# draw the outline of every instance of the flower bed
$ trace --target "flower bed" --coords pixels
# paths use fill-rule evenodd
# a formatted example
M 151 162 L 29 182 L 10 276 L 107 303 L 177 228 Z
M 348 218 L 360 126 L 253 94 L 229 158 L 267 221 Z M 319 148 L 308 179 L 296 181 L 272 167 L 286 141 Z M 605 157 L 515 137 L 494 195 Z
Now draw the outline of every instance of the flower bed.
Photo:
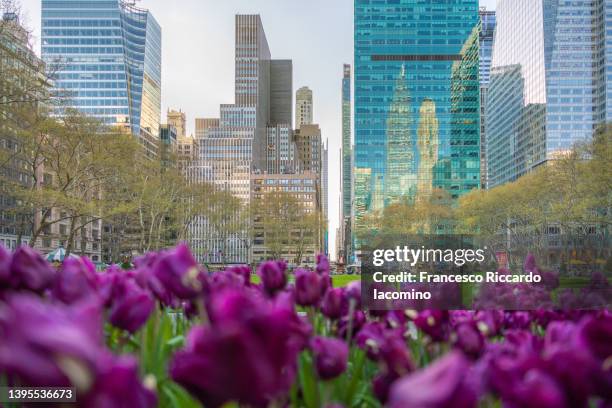
M 283 261 L 268 261 L 258 267 L 259 283 L 251 283 L 251 269 L 239 266 L 209 275 L 198 265 L 185 245 L 170 250 L 149 254 L 137 260 L 132 271 L 112 266 L 100 274 L 88 259 L 67 259 L 58 271 L 33 250 L 23 246 L 11 254 L 0 247 L 0 385 L 46 387 L 75 386 L 79 407 L 213 407 L 239 405 L 258 407 L 468 407 L 485 406 L 532 407 L 583 407 L 612 405 L 612 316 L 609 311 L 562 311 L 558 310 L 514 311 L 405 311 L 365 312 L 361 310 L 360 281 L 333 288 L 327 260 L 320 256 L 315 270 L 297 269 L 291 284 Z

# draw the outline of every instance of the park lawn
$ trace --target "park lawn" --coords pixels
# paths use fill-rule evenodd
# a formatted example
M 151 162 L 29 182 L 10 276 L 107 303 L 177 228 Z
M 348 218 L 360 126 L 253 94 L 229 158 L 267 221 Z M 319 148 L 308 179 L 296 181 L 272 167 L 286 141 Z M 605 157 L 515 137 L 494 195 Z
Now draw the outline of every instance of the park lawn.
M 337 275 L 332 275 L 332 282 L 334 287 L 342 287 L 347 285 L 351 282 L 360 279 L 360 275 L 354 275 L 341 274 Z M 256 274 L 251 274 L 251 282 L 256 284 L 261 282 L 260 277 Z M 289 275 L 289 283 L 294 281 L 293 275 Z

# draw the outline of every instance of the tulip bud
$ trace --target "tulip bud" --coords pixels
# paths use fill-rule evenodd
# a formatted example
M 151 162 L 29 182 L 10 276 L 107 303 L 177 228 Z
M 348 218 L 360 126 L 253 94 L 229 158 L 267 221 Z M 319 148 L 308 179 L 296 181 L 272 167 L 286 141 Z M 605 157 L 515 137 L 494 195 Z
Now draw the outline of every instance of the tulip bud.
M 317 304 L 320 299 L 321 293 L 320 289 L 321 281 L 321 277 L 315 272 L 302 269 L 295 270 L 295 295 L 296 303 L 303 306 L 311 306 Z
M 333 338 L 315 337 L 311 342 L 311 347 L 314 354 L 314 361 L 317 373 L 320 378 L 326 380 L 334 378 L 340 375 L 346 370 L 348 358 L 348 346 L 341 340 Z
M 266 261 L 260 265 L 257 272 L 260 277 L 267 294 L 273 294 L 285 288 L 287 282 L 287 278 L 285 272 L 286 266 L 283 262 L 271 261 Z

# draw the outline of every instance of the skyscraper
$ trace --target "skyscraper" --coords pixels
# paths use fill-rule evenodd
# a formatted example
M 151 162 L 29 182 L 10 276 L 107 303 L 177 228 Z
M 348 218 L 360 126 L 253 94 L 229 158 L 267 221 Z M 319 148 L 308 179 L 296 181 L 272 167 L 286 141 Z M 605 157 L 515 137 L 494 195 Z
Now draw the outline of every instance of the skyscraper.
M 196 139 L 199 149 L 198 157 L 193 164 L 190 173 L 195 182 L 208 182 L 240 199 L 244 206 L 248 206 L 251 198 L 251 174 L 259 175 L 267 173 L 269 161 L 278 159 L 272 166 L 289 166 L 295 151 L 290 150 L 292 109 L 292 60 L 272 60 L 264 29 L 259 15 L 235 15 L 235 104 L 221 104 L 219 119 L 196 119 Z M 198 261 L 209 263 L 248 263 L 251 259 L 250 238 L 246 230 L 228 234 L 201 216 L 190 228 L 190 243 Z M 285 141 L 276 145 L 278 156 L 271 154 L 269 141 Z M 227 216 L 237 218 L 239 214 Z
M 153 153 L 158 139 L 161 105 L 161 28 L 149 11 L 122 0 L 44 0 L 42 4 L 42 57 L 53 74 L 58 97 L 65 98 L 67 104 L 102 120 L 108 124 L 122 124 L 129 128 L 133 134 L 141 138 L 145 146 Z
M 351 227 L 352 220 L 353 180 L 353 149 L 351 135 L 351 68 L 350 64 L 343 64 L 342 86 L 341 90 L 342 96 L 341 100 L 342 108 L 342 133 L 341 156 L 341 194 L 340 223 L 343 236 L 341 240 L 343 247 L 341 254 L 347 260 L 351 259 L 352 248 Z
M 479 72 L 480 84 L 480 107 L 481 119 L 480 123 L 481 141 L 480 145 L 481 151 L 481 158 L 480 162 L 481 170 L 481 187 L 486 188 L 486 177 L 487 173 L 486 168 L 487 163 L 486 156 L 486 108 L 487 94 L 490 77 L 490 73 L 494 33 L 496 21 L 495 16 L 495 11 L 489 11 L 482 7 L 479 12 L 480 18 L 479 50 L 480 68 Z
M 578 141 L 589 139 L 599 124 L 612 118 L 612 77 L 606 73 L 612 71 L 612 4 L 605 0 L 570 2 L 558 0 L 500 0 L 496 12 L 497 20 L 486 108 L 487 128 L 487 158 L 488 188 L 514 180 L 534 168 L 552 159 L 560 152 L 567 151 Z
M 313 123 L 313 102 L 312 91 L 307 87 L 302 87 L 297 90 L 296 95 L 296 111 L 295 128 L 298 129 L 303 125 L 308 125 Z
M 414 202 L 428 199 L 434 189 L 444 189 L 454 199 L 480 185 L 479 85 L 478 76 L 478 0 L 451 0 L 440 2 L 421 0 L 355 0 L 354 27 L 355 57 L 355 99 L 354 195 L 356 223 L 368 212 L 377 211 L 394 202 Z M 448 166 L 451 171 L 439 171 Z
M 327 255 L 329 252 L 329 234 L 328 230 L 329 224 L 328 207 L 329 191 L 328 193 L 329 177 L 329 172 L 328 165 L 329 161 L 328 154 L 329 142 L 327 139 L 322 146 L 322 158 L 321 181 L 321 203 L 322 219 L 324 224 L 323 231 L 323 252 Z

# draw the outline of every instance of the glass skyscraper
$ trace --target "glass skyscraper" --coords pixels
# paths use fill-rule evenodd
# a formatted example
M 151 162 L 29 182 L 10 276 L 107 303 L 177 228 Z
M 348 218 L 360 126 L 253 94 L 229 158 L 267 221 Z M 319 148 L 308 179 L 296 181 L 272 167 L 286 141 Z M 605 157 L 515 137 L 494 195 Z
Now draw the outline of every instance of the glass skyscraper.
M 480 82 L 480 105 L 481 119 L 480 123 L 481 141 L 481 159 L 480 163 L 481 169 L 481 187 L 486 188 L 486 166 L 487 162 L 486 157 L 486 106 L 487 94 L 490 77 L 491 62 L 495 27 L 496 23 L 496 18 L 495 11 L 490 11 L 482 7 L 479 13 L 480 17 L 479 52 L 480 66 L 479 70 Z
M 357 223 L 366 212 L 380 210 L 390 203 L 401 201 L 412 202 L 429 199 L 435 189 L 443 189 L 454 199 L 480 185 L 479 58 L 479 8 L 477 0 L 355 0 L 354 27 L 355 57 L 355 95 L 354 106 L 355 138 L 355 217 Z
M 590 138 L 598 124 L 611 119 L 612 105 L 612 2 L 605 0 L 568 1 L 564 0 L 500 0 L 497 9 L 497 27 L 495 33 L 491 72 L 486 109 L 487 131 L 488 186 L 493 187 L 515 179 L 572 147 L 576 142 Z
M 133 134 L 151 139 L 158 139 L 161 108 L 161 28 L 149 10 L 136 7 L 130 2 L 119 0 L 42 0 L 42 57 L 54 76 L 56 89 L 67 104 L 108 124 L 122 124 L 129 128 Z
M 343 70 L 342 85 L 341 89 L 342 97 L 341 101 L 342 105 L 342 135 L 341 158 L 341 198 L 340 221 L 342 236 L 342 241 L 343 246 L 341 254 L 347 264 L 351 262 L 353 242 L 352 236 L 353 204 L 353 150 L 351 132 L 351 64 L 343 64 Z

